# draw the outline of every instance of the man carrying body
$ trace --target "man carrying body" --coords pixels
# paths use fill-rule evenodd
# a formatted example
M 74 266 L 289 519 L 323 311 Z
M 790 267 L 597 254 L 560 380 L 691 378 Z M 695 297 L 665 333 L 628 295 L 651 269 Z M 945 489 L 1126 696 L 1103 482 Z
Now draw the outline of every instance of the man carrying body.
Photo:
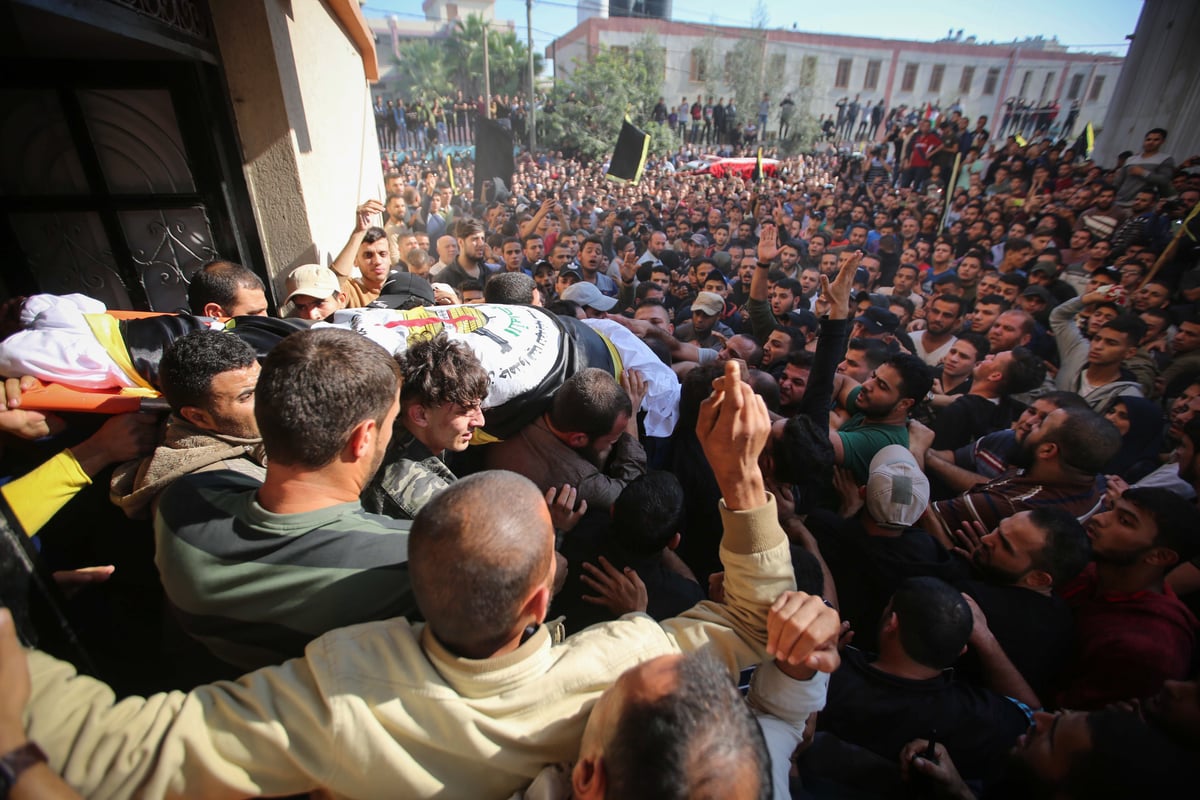
M 625 669 L 661 656 L 706 649 L 732 672 L 762 659 L 765 650 L 788 665 L 829 670 L 835 662 L 823 647 L 840 632 L 837 617 L 816 597 L 795 593 L 788 546 L 756 462 L 771 428 L 766 409 L 730 366 L 700 413 L 698 435 L 723 497 L 725 604 L 705 603 L 660 625 L 642 614 L 593 627 L 555 645 L 553 629 L 544 623 L 553 577 L 553 529 L 537 488 L 510 473 L 486 473 L 457 482 L 428 504 L 414 522 L 409 551 L 413 588 L 426 623 L 413 625 L 400 618 L 334 632 L 308 647 L 305 657 L 245 678 L 114 708 L 107 688 L 40 653 L 27 654 L 33 679 L 25 728 L 1 705 L 3 743 L 17 747 L 27 736 L 47 750 L 67 781 L 86 795 L 127 794 L 226 797 L 291 794 L 324 788 L 329 794 L 360 797 L 386 791 L 402 796 L 504 797 L 528 783 L 546 765 L 576 758 L 595 764 L 596 740 L 579 741 L 595 701 Z
M 347 298 L 336 273 L 320 264 L 309 264 L 298 267 L 288 276 L 287 283 L 288 295 L 286 301 L 292 303 L 293 309 L 291 316 L 312 321 L 320 321 L 346 306 Z
M 190 278 L 188 289 L 188 300 L 191 313 L 198 316 L 208 316 L 223 321 L 239 316 L 264 316 L 268 313 L 263 283 L 252 271 L 240 265 L 227 261 L 213 261 L 201 267 Z
M 692 302 L 691 309 L 691 320 L 676 327 L 675 337 L 682 342 L 693 342 L 700 347 L 719 351 L 727 339 L 733 336 L 733 330 L 720 321 L 720 316 L 725 307 L 724 299 L 718 294 L 708 291 L 700 291 Z
M 113 500 L 130 518 L 145 518 L 152 512 L 157 495 L 178 478 L 192 473 L 232 470 L 261 483 L 265 477 L 265 453 L 255 417 L 255 389 L 260 370 L 254 348 L 236 336 L 222 332 L 197 331 L 178 338 L 163 356 L 158 380 L 172 411 L 161 444 L 144 460 L 123 465 L 114 474 L 111 487 Z
M 510 439 L 487 446 L 485 453 L 487 468 L 512 470 L 530 479 L 544 491 L 568 483 L 577 488 L 578 496 L 594 509 L 608 509 L 629 480 L 646 472 L 646 454 L 638 440 L 637 413 L 646 388 L 637 372 L 627 371 L 621 378 L 629 393 L 608 373 L 595 367 L 577 372 L 556 391 L 551 409 Z
M 469 348 L 442 335 L 412 343 L 403 354 L 398 355 L 402 379 L 401 412 L 382 466 L 363 492 L 362 498 L 364 509 L 399 519 L 411 519 L 434 496 L 457 479 L 443 460 L 446 452 L 462 452 L 469 446 L 474 430 L 485 423 L 481 407 L 489 388 L 487 373 Z
M 166 594 L 185 630 L 223 660 L 245 670 L 276 663 L 300 654 L 311 639 L 341 625 L 408 614 L 415 610 L 405 573 L 407 524 L 364 512 L 358 498 L 383 458 L 399 408 L 398 368 L 386 350 L 357 334 L 335 328 L 293 333 L 276 346 L 265 361 L 256 389 L 255 415 L 269 462 L 263 483 L 229 471 L 192 475 L 175 481 L 161 494 L 155 523 L 156 559 Z M 239 576 L 231 584 L 230 569 Z

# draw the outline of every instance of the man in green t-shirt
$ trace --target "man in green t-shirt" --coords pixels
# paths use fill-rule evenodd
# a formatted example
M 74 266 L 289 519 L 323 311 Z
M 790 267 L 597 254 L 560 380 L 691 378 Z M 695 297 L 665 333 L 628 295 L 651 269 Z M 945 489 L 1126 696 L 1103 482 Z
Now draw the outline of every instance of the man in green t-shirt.
M 932 386 L 932 374 L 920 358 L 904 352 L 888 358 L 874 370 L 866 382 L 861 384 L 840 373 L 835 383 L 834 392 L 840 406 L 850 414 L 849 418 L 836 429 L 830 429 L 830 440 L 834 450 L 836 463 L 851 470 L 860 486 L 866 484 L 871 458 L 886 445 L 895 444 L 914 450 L 926 447 L 925 437 L 913 437 L 919 441 L 910 442 L 910 426 L 919 425 L 909 421 L 908 416 L 913 406 L 926 397 Z

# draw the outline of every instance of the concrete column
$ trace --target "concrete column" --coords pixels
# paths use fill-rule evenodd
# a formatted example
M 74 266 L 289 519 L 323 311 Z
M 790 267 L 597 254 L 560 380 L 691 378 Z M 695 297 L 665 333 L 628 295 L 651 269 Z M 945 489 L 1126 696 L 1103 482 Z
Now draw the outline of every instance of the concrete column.
M 269 272 L 278 293 L 291 269 L 302 263 L 326 262 L 343 247 L 352 227 L 354 209 L 365 198 L 382 195 L 382 174 L 368 85 L 361 56 L 345 29 L 321 0 L 208 0 L 242 147 L 243 165 Z
M 1097 135 L 1093 157 L 1100 164 L 1113 165 L 1118 153 L 1124 150 L 1139 152 L 1145 131 L 1158 127 L 1167 128 L 1169 135 L 1164 150 L 1173 155 L 1177 163 L 1200 151 L 1200 94 L 1194 82 L 1200 70 L 1200 5 L 1194 0 L 1145 0 L 1128 54 L 1101 129 Z M 1083 99 L 1086 113 L 1087 95 Z

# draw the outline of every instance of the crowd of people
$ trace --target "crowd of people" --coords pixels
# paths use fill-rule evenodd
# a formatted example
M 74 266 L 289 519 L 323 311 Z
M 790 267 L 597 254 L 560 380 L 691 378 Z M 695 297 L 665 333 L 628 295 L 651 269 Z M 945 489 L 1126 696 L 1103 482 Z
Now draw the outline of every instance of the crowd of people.
M 444 150 L 446 146 L 473 146 L 477 116 L 483 115 L 509 128 L 518 142 L 527 139 L 528 104 L 522 95 L 498 94 L 490 97 L 490 101 L 478 94 L 475 99 L 465 96 L 460 88 L 453 97 L 436 98 L 429 103 L 416 98 L 408 101 L 399 96 L 388 98 L 377 94 L 373 108 L 377 137 L 382 151 L 410 155 L 415 160 L 420 161 Z
M 861 159 L 828 151 L 782 159 L 776 176 L 752 181 L 686 171 L 681 154 L 650 162 L 639 185 L 606 183 L 604 165 L 523 152 L 506 198 L 471 203 L 471 165 L 386 159 L 385 196 L 355 208 L 347 242 L 331 263 L 297 267 L 274 320 L 260 279 L 240 265 L 215 261 L 192 276 L 186 315 L 116 323 L 86 298 L 22 297 L 2 309 L 3 431 L 35 441 L 60 432 L 61 420 L 23 406 L 36 377 L 90 388 L 158 389 L 171 409 L 166 419 L 124 414 L 0 489 L 58 579 L 82 600 L 106 591 L 113 566 L 89 570 L 60 540 L 53 518 L 64 504 L 111 497 L 152 551 L 103 556 L 151 559 L 176 667 L 111 688 L 56 655 L 16 644 L 11 618 L 0 610 L 0 761 L 16 774 L 11 796 L 242 797 L 320 791 L 338 797 L 1181 797 L 1195 794 L 1200 738 L 1196 609 L 1200 600 L 1200 246 L 1200 158 L 1172 159 L 1167 131 L 1155 129 L 1118 165 L 1097 164 L 1063 141 L 991 137 L 986 121 L 954 113 L 893 124 L 884 145 Z M 703 106 L 688 105 L 688 135 L 712 141 Z

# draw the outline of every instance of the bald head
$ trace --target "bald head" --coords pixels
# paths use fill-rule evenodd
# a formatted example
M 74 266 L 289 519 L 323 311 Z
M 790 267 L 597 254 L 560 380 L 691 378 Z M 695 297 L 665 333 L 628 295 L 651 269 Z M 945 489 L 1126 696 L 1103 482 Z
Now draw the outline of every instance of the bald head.
M 439 237 L 436 243 L 436 249 L 441 263 L 449 265 L 457 258 L 459 248 L 456 238 L 447 234 Z
M 458 655 L 470 658 L 488 658 L 514 637 L 520 635 L 529 597 L 544 585 L 548 589 L 553 570 L 553 530 L 543 495 L 531 481 L 513 472 L 485 471 L 453 483 L 422 508 L 414 520 L 409 539 L 409 572 L 417 605 L 439 642 Z

